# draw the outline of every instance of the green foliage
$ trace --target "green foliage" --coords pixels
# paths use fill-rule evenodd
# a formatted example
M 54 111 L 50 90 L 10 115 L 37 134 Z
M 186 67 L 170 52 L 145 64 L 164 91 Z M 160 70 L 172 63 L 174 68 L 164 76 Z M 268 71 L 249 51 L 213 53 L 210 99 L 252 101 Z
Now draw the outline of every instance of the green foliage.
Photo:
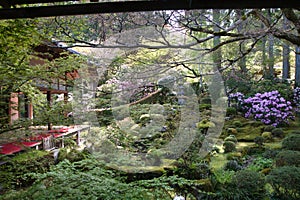
M 281 150 L 277 155 L 275 159 L 276 161 L 276 166 L 279 167 L 289 165 L 289 166 L 294 165 L 292 166 L 300 167 L 300 151 L 286 150 Z
M 235 160 L 230 160 L 225 164 L 224 169 L 224 170 L 229 171 L 238 171 L 242 169 L 242 166 Z
M 254 171 L 246 170 L 241 170 L 237 172 L 236 173 L 232 179 L 232 184 L 237 188 L 235 189 L 240 190 L 240 192 L 244 194 L 244 199 L 263 199 L 265 192 L 264 187 L 265 183 L 264 179 L 260 173 Z
M 231 183 L 232 179 L 232 178 L 234 175 L 236 170 L 232 170 L 221 169 L 213 171 L 214 178 L 215 178 L 217 182 L 223 184 L 227 184 Z
M 282 129 L 280 128 L 276 128 L 271 131 L 271 132 L 273 136 L 278 137 L 282 137 L 284 133 Z
M 264 127 L 264 132 L 271 132 L 274 128 L 275 130 L 275 127 L 270 125 L 268 125 Z
M 212 121 L 211 123 L 208 119 L 205 119 L 201 120 L 201 121 L 197 123 L 197 128 L 200 129 L 207 129 L 211 127 L 215 127 L 215 125 Z
M 67 160 L 71 161 L 69 162 L 74 162 L 79 161 L 85 159 L 89 157 L 89 153 L 88 152 L 84 150 L 85 151 L 81 151 L 74 149 L 60 148 L 59 150 L 58 159 L 57 157 L 57 162 L 60 162 L 66 159 Z
M 258 136 L 254 138 L 254 143 L 258 145 L 258 146 L 262 146 L 265 141 L 264 137 L 260 136 Z
M 237 113 L 237 112 L 236 108 L 232 107 L 228 107 L 227 109 L 226 107 L 226 116 L 231 117 L 235 116 Z
M 211 98 L 207 97 L 205 97 L 201 99 L 201 103 L 200 106 L 201 104 L 208 105 L 206 104 L 211 104 Z
M 208 110 L 212 109 L 211 108 L 211 104 L 199 104 L 199 111 Z
M 266 182 L 270 184 L 273 190 L 273 196 L 277 198 L 284 199 L 295 200 L 300 198 L 300 169 L 299 167 L 291 166 L 282 166 L 284 167 L 279 167 L 272 170 L 268 176 L 266 176 Z
M 226 141 L 223 143 L 224 151 L 225 153 L 232 152 L 236 150 L 236 143 L 231 141 Z
M 242 127 L 243 125 L 241 121 L 237 120 L 235 120 L 235 122 L 234 120 L 232 124 L 236 127 Z
M 236 144 L 238 141 L 236 137 L 234 136 L 236 135 L 230 135 L 224 139 L 225 142 L 228 141 L 234 142 Z
M 261 136 L 264 140 L 265 141 L 271 141 L 273 137 L 272 138 L 272 133 L 270 132 L 263 132 Z
M 291 134 L 289 135 L 283 139 L 282 144 L 282 148 L 284 149 L 291 150 L 300 151 L 300 135 L 298 134 Z
M 43 151 L 31 150 L 33 151 L 24 152 L 15 156 L 6 163 L 0 166 L 0 181 L 1 185 L 4 190 L 11 189 L 15 189 L 31 185 L 35 179 L 31 177 L 26 176 L 27 173 L 43 173 L 48 170 L 50 166 L 54 164 L 54 159 L 51 153 Z
M 190 163 L 185 162 L 183 159 L 179 159 L 177 162 L 176 167 L 174 171 L 175 174 L 181 177 L 191 180 L 200 179 L 204 179 L 209 177 L 210 173 L 210 167 L 208 163 L 204 161 L 202 161 Z
M 137 200 L 142 199 L 149 200 L 156 199 L 169 200 L 171 199 L 170 192 L 188 192 L 190 188 L 203 185 L 195 181 L 191 181 L 177 176 L 163 176 L 148 180 L 140 180 L 127 183 L 123 177 L 124 173 L 112 170 L 105 169 L 102 163 L 94 159 L 86 159 L 72 163 L 67 160 L 61 162 L 55 166 L 51 167 L 51 171 L 40 174 L 30 174 L 38 180 L 30 188 L 23 190 L 5 194 L 2 199 L 39 199 L 43 200 L 52 199 L 104 199 L 110 200 L 119 199 L 128 199 Z
M 251 89 L 247 91 L 246 95 L 249 96 L 259 93 L 269 92 L 277 90 L 283 98 L 290 101 L 293 95 L 293 92 L 290 85 L 288 83 L 284 83 L 278 82 L 275 80 L 270 80 L 264 79 L 259 82 L 252 85 Z
M 3 129 L 7 128 L 8 119 L 7 112 L 8 107 L 7 103 L 11 93 L 18 91 L 27 92 L 26 90 L 22 90 L 21 87 L 29 84 L 31 79 L 35 78 L 35 69 L 33 67 L 29 67 L 30 54 L 32 53 L 32 47 L 38 44 L 40 40 L 39 36 L 35 28 L 36 20 L 1 20 L 0 25 L 0 86 L 1 84 L 0 93 L 0 128 Z
M 240 92 L 244 94 L 247 94 L 245 93 L 249 92 L 249 88 L 251 87 L 251 82 L 248 74 L 243 73 L 242 71 L 234 71 L 227 73 L 225 76 L 225 82 L 228 87 L 234 89 L 232 88 L 236 88 L 236 92 Z
M 259 172 L 264 169 L 269 168 L 271 168 L 273 164 L 273 159 L 261 157 L 258 157 L 254 159 L 248 167 L 247 165 L 247 169 L 250 170 L 254 171 Z

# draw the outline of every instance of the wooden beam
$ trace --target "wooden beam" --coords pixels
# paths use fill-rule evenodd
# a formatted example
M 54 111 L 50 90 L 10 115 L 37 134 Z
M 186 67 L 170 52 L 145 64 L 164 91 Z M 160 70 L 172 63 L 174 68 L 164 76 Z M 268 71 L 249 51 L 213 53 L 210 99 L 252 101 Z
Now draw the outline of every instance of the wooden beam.
M 5 9 L 0 9 L 0 19 L 32 18 L 39 17 L 61 16 L 72 15 L 79 15 L 103 13 L 135 12 L 144 11 L 171 10 L 181 10 L 204 9 L 230 9 L 262 8 L 300 8 L 300 1 L 288 0 L 285 1 L 279 0 L 210 0 L 154 0 L 150 1 L 127 1 L 115 2 L 93 3 L 77 4 L 61 5 L 51 6 L 29 7 Z

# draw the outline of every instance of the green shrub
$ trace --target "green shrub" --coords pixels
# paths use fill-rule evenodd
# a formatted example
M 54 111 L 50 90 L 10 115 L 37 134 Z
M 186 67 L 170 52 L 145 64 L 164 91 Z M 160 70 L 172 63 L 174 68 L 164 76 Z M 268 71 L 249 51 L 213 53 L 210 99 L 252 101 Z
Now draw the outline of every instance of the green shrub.
M 237 188 L 235 189 L 240 190 L 240 192 L 244 194 L 243 200 L 244 199 L 263 199 L 265 193 L 265 189 L 264 188 L 265 182 L 263 176 L 259 173 L 254 171 L 246 170 L 241 170 L 237 172 L 236 173 L 232 179 L 232 184 Z
M 279 152 L 279 150 L 270 149 L 266 149 L 262 154 L 263 157 L 266 158 L 270 158 L 274 159 L 277 155 Z
M 270 132 L 263 132 L 261 136 L 264 138 L 264 141 L 271 141 L 272 139 L 272 133 Z
M 300 135 L 296 134 L 291 134 L 289 135 L 283 139 L 282 144 L 282 148 L 284 149 L 291 150 L 300 151 Z
M 202 99 L 201 100 L 201 104 L 211 104 L 211 98 L 204 98 Z
M 273 79 L 273 80 L 266 79 L 252 85 L 249 95 L 253 95 L 257 93 L 269 92 L 277 90 L 283 98 L 287 100 L 291 100 L 291 98 L 293 95 L 293 91 L 288 83 L 279 82 Z
M 247 168 L 250 170 L 259 172 L 260 171 L 267 168 L 271 168 L 273 164 L 273 159 L 262 157 L 259 157 L 255 158 L 252 162 Z
M 269 175 L 266 176 L 266 182 L 270 184 L 274 192 L 273 196 L 277 197 L 275 198 L 290 200 L 295 200 L 300 198 L 300 169 L 299 167 L 291 166 L 282 166 L 284 167 L 279 167 L 272 170 Z
M 234 134 L 235 136 L 238 132 L 237 129 L 233 128 L 228 128 L 227 131 L 229 134 Z
M 260 154 L 264 153 L 265 149 L 265 147 L 263 146 L 247 146 L 243 148 L 243 155 L 251 155 Z
M 300 130 L 294 130 L 290 133 L 293 134 L 300 134 Z
M 210 167 L 208 163 L 204 161 L 194 162 L 190 163 L 186 163 L 183 159 L 179 159 L 176 165 L 176 167 L 174 171 L 175 174 L 179 176 L 190 180 L 199 179 L 205 179 L 209 177 L 210 173 Z
M 280 128 L 276 128 L 271 131 L 271 132 L 273 136 L 278 137 L 282 137 L 284 133 L 282 129 Z
M 275 127 L 270 125 L 264 127 L 264 132 L 271 132 L 274 128 L 275 130 Z
M 50 167 L 50 166 L 54 164 L 54 159 L 53 155 L 49 152 L 33 150 L 34 151 L 24 152 L 17 155 L 11 159 L 6 163 L 0 166 L 0 181 L 2 189 L 6 190 L 7 189 L 16 189 L 20 187 L 28 186 L 34 182 L 34 178 L 24 176 L 28 173 L 43 173 L 47 171 Z
M 242 156 L 242 153 L 240 152 L 229 152 L 231 153 L 227 153 L 226 158 L 228 160 L 241 160 Z
M 236 137 L 234 136 L 236 135 L 230 135 L 223 140 L 225 141 L 230 141 L 235 143 L 235 145 L 238 141 Z
M 254 138 L 254 143 L 258 145 L 258 146 L 262 146 L 265 140 L 264 137 L 260 136 L 258 136 Z
M 234 142 L 230 141 L 226 141 L 223 143 L 224 151 L 225 153 L 232 152 L 236 150 L 236 144 Z
M 237 113 L 237 112 L 236 108 L 232 107 L 228 107 L 226 110 L 226 116 L 231 117 L 236 115 Z
M 224 170 L 231 171 L 237 171 L 242 169 L 242 166 L 240 165 L 239 164 L 236 160 L 229 160 L 224 166 Z
M 61 148 L 59 151 L 58 156 L 58 160 L 56 161 L 60 162 L 66 159 L 70 161 L 70 162 L 74 162 L 82 160 L 88 157 L 88 152 L 84 150 L 85 151 L 81 151 L 74 149 L 69 150 L 65 148 Z
M 289 166 L 293 165 L 294 166 L 300 167 L 300 151 L 286 150 L 281 150 L 277 155 L 275 159 L 276 161 L 276 165 L 277 167 L 289 165 Z
M 199 110 L 201 111 L 206 110 L 210 110 L 211 108 L 211 104 L 199 104 Z

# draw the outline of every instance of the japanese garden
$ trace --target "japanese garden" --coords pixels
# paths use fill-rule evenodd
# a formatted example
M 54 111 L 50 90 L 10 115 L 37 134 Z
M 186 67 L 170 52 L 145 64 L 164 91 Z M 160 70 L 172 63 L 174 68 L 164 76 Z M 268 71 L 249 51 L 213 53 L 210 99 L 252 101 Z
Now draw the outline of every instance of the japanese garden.
M 213 200 L 295 200 L 300 198 L 300 10 L 295 8 L 276 8 L 250 9 L 207 9 L 111 13 L 0 20 L 0 199 L 6 200 L 27 199 L 43 200 L 62 199 L 88 199 L 111 200 L 115 199 L 142 200 L 202 199 Z

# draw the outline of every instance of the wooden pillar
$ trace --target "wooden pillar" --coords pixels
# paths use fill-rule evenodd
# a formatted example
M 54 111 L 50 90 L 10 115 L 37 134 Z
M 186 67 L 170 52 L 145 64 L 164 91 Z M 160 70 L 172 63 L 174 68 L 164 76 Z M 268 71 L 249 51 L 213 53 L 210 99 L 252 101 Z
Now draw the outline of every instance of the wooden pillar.
M 32 103 L 29 103 L 28 106 L 28 118 L 32 120 L 33 118 L 33 107 Z
M 50 108 L 51 106 L 51 91 L 47 91 L 47 101 Z M 48 130 L 51 130 L 52 129 L 52 125 L 50 121 L 50 119 L 48 119 Z
M 64 95 L 64 103 L 67 104 L 68 102 L 68 92 L 65 92 Z M 68 116 L 68 112 L 66 109 L 64 112 L 64 117 L 67 118 Z
M 9 108 L 9 123 L 12 124 L 13 124 L 13 122 L 19 119 L 19 115 L 18 104 L 19 102 L 18 97 L 18 93 L 13 93 L 10 95 Z

